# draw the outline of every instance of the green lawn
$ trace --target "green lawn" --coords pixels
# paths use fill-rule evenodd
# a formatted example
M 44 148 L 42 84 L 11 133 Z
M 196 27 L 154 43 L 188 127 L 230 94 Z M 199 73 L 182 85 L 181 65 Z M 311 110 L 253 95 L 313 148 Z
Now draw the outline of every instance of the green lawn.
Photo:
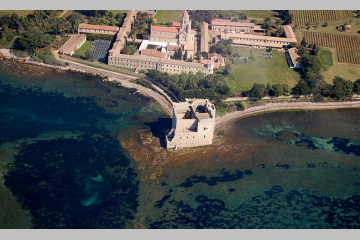
M 360 69 L 359 65 L 351 64 L 345 64 L 341 63 L 332 66 L 326 71 L 322 73 L 326 82 L 332 84 L 332 83 L 334 76 L 338 76 L 343 78 L 347 80 L 351 80 L 354 81 L 360 78 Z
M 93 41 L 87 41 L 74 53 L 77 55 L 79 55 L 85 57 L 85 54 L 89 49 L 90 51 Z
M 158 10 L 155 16 L 153 17 L 159 22 L 165 22 L 163 23 L 170 22 L 179 22 L 181 19 L 181 15 L 182 17 L 183 10 Z
M 256 60 L 254 62 L 247 64 L 232 64 L 232 70 L 233 76 L 228 79 L 227 81 L 231 90 L 234 91 L 242 91 L 251 89 L 254 83 L 270 84 L 281 83 L 288 84 L 291 88 L 295 85 L 300 78 L 300 75 L 294 70 L 289 68 L 285 56 L 285 52 L 273 50 L 273 58 L 262 58 L 259 53 L 266 50 L 264 49 L 256 49 L 240 47 L 234 47 L 234 49 L 240 56 L 245 57 L 250 57 L 252 54 Z M 228 62 L 232 62 L 231 59 L 227 59 Z
M 320 48 L 319 52 L 317 53 L 318 57 L 319 60 L 322 67 L 326 70 L 328 70 L 333 64 L 334 66 L 333 53 L 331 49 L 324 48 Z

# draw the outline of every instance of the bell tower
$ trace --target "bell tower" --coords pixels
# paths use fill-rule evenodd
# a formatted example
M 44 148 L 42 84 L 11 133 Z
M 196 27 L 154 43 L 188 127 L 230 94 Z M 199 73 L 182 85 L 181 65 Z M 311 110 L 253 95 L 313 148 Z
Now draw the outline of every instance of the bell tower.
M 186 30 L 186 26 L 187 28 L 188 24 L 191 30 L 191 21 L 189 20 L 189 16 L 186 10 L 184 10 L 184 14 L 183 12 L 180 26 L 180 31 Z

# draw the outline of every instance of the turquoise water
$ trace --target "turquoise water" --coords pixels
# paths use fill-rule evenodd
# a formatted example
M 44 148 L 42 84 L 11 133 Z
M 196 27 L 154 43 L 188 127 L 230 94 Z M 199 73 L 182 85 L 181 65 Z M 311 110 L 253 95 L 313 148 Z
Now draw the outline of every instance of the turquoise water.
M 144 123 L 156 121 L 158 117 L 166 116 L 153 101 L 138 94 L 133 95 L 135 91 L 111 86 L 102 82 L 100 78 L 81 74 L 62 73 L 34 68 L 31 72 L 46 71 L 45 74 L 33 76 L 29 74 L 19 72 L 2 62 L 0 66 L 0 122 L 1 126 L 0 141 L 2 149 L 15 149 L 14 161 L 8 165 L 8 172 L 4 177 L 6 186 L 18 200 L 22 207 L 30 210 L 34 228 L 125 228 L 127 223 L 134 217 L 138 204 L 138 180 L 129 157 L 119 144 L 118 138 L 124 130 L 145 126 Z
M 164 120 L 167 116 L 153 101 L 130 90 L 112 86 L 102 82 L 100 78 L 82 74 L 66 73 L 14 65 L 0 61 L 0 163 L 7 171 L 2 170 L 5 187 L 10 190 L 24 210 L 29 210 L 34 228 L 131 228 L 140 226 L 150 228 L 360 228 L 360 109 L 350 109 L 311 111 L 287 111 L 261 114 L 237 120 L 228 125 L 224 135 L 215 137 L 214 146 L 179 154 L 190 159 L 183 163 L 170 159 L 159 167 L 161 171 L 156 181 L 140 179 L 139 170 L 142 160 L 134 161 L 126 150 L 121 147 L 119 138 L 126 139 L 129 134 L 151 130 L 155 136 L 163 140 L 162 132 L 168 127 Z M 144 171 L 149 173 L 157 168 L 153 166 L 146 166 Z M 161 151 L 155 152 L 163 158 Z
M 214 159 L 195 159 L 189 164 L 164 171 L 160 179 L 167 190 L 157 202 L 147 220 L 148 228 L 346 228 L 360 228 L 360 222 L 360 129 L 359 125 L 360 109 L 339 109 L 341 110 L 311 111 L 286 111 L 261 114 L 237 120 L 227 131 L 223 145 L 232 145 L 218 153 Z M 208 151 L 217 151 L 217 146 Z M 180 171 L 184 174 L 179 177 Z

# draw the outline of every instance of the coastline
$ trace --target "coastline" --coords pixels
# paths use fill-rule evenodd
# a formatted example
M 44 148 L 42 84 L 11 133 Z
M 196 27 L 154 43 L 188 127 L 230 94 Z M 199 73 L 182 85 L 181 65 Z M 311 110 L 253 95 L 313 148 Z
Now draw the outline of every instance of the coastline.
M 237 111 L 229 113 L 215 119 L 215 128 L 218 128 L 224 124 L 236 119 L 256 114 L 274 111 L 291 110 L 318 110 L 325 109 L 348 108 L 360 108 L 360 101 L 356 101 L 352 102 L 328 102 L 324 103 L 324 102 L 320 103 L 308 102 L 292 102 L 272 103 L 268 103 L 264 105 L 260 106 L 252 107 L 242 111 Z
M 173 108 L 171 98 L 159 87 L 153 84 L 153 85 L 157 91 L 145 87 L 138 84 L 132 83 L 128 80 L 135 79 L 135 77 L 127 76 L 117 73 L 91 67 L 77 63 L 69 62 L 70 66 L 62 67 L 64 66 L 57 66 L 31 61 L 27 58 L 18 57 L 13 54 L 7 49 L 0 49 L 0 57 L 10 60 L 15 60 L 23 63 L 51 69 L 56 69 L 62 71 L 70 71 L 88 74 L 95 76 L 99 76 L 105 78 L 102 80 L 126 88 L 132 88 L 138 90 L 135 92 L 151 98 L 158 102 L 168 115 L 172 118 L 173 112 Z M 215 119 L 215 128 L 218 128 L 224 124 L 236 119 L 252 115 L 266 112 L 286 110 L 305 109 L 314 110 L 319 109 L 352 108 L 360 107 L 360 101 L 346 102 L 322 102 L 318 103 L 312 102 L 303 102 L 298 102 L 265 103 L 261 106 L 251 107 L 245 110 L 232 112 L 226 114 Z M 71 65 L 82 68 L 82 69 L 71 67 Z M 123 75 L 125 79 L 120 79 Z
M 71 62 L 68 66 L 64 67 L 62 66 L 58 66 L 42 63 L 29 60 L 29 57 L 25 58 L 18 57 L 11 53 L 9 49 L 0 49 L 0 57 L 9 60 L 18 61 L 25 64 L 33 65 L 50 69 L 54 69 L 62 71 L 71 71 L 80 73 L 89 74 L 93 76 L 99 76 L 106 79 L 102 81 L 117 82 L 121 86 L 125 88 L 129 88 L 136 89 L 138 93 L 151 98 L 158 102 L 160 105 L 171 118 L 172 116 L 172 102 L 168 99 L 171 99 L 165 92 L 155 85 L 154 87 L 158 92 L 151 90 L 153 89 L 146 88 L 138 84 L 132 83 L 128 81 L 137 78 L 125 75 L 100 69 L 94 68 L 80 64 Z

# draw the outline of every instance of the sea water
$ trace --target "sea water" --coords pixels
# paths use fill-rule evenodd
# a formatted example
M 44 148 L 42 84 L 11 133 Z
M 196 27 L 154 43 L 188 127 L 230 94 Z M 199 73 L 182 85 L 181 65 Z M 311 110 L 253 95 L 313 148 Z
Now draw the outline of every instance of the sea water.
M 260 114 L 240 119 L 228 124 L 224 135 L 216 134 L 216 138 L 223 138 L 223 144 L 204 149 L 207 158 L 194 153 L 186 164 L 172 161 L 164 165 L 158 178 L 159 184 L 146 191 L 139 187 L 151 183 L 140 180 L 136 170 L 137 164 L 119 142 L 119 136 L 125 137 L 132 128 L 135 133 L 137 129 L 162 128 L 156 125 L 159 118 L 168 118 L 155 102 L 128 89 L 111 86 L 102 82 L 100 78 L 78 73 L 60 72 L 2 61 L 0 65 L 0 157 L 4 188 L 10 191 L 22 209 L 30 212 L 32 228 L 132 228 L 136 216 L 142 220 L 141 225 L 148 228 L 360 228 L 360 153 L 360 109 L 351 109 L 304 111 L 284 111 Z M 0 205 L 1 224 L 13 216 L 2 214 Z

